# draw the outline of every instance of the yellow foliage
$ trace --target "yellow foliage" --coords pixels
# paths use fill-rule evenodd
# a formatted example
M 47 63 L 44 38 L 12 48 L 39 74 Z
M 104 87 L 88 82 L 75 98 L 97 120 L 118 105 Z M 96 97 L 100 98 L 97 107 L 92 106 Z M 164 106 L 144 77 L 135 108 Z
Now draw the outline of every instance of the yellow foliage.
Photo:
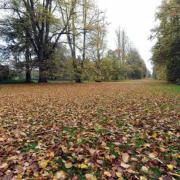
M 47 166 L 49 162 L 49 160 L 42 160 L 38 162 L 39 167 L 43 169 L 45 169 Z

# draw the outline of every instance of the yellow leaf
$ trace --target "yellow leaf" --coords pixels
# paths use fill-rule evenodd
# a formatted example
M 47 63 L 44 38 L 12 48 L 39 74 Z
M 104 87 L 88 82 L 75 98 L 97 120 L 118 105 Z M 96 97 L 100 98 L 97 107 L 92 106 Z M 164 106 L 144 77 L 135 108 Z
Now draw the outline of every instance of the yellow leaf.
M 14 176 L 13 179 L 18 180 L 22 180 L 22 175 L 16 175 L 18 176 Z
M 42 160 L 38 162 L 40 168 L 45 169 L 47 166 L 49 162 L 49 160 Z
M 180 177 L 180 174 L 172 173 L 168 173 L 170 174 L 177 177 Z
M 122 155 L 122 159 L 126 164 L 129 160 L 129 156 L 130 157 L 128 153 L 123 153 Z
M 95 176 L 91 174 L 87 174 L 85 175 L 86 179 L 87 180 L 97 180 L 96 176 Z
M 140 180 L 146 180 L 148 179 L 144 176 L 140 176 Z
M 123 180 L 122 174 L 120 172 L 116 172 L 116 176 L 118 177 L 118 180 Z
M 167 165 L 168 169 L 172 171 L 174 168 L 175 167 L 171 164 L 169 164 Z
M 39 175 L 38 172 L 35 172 L 33 175 L 36 177 L 40 176 Z
M 155 131 L 152 136 L 155 140 L 157 137 L 157 133 Z
M 80 164 L 78 167 L 82 169 L 87 169 L 89 167 L 85 164 Z

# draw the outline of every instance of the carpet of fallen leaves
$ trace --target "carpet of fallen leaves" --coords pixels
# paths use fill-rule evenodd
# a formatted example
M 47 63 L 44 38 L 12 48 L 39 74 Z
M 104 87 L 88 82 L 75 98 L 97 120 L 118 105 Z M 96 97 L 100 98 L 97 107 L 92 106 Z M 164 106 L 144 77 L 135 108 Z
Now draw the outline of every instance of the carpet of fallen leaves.
M 66 84 L 28 85 L 0 85 L 0 179 L 4 180 L 17 179 L 38 179 L 42 180 L 51 179 L 55 180 L 60 179 L 85 179 L 89 180 L 104 179 L 128 179 L 126 180 L 137 179 L 143 180 L 150 179 L 156 179 L 165 180 L 178 179 L 180 176 L 179 171 L 180 159 L 178 138 L 180 134 L 178 130 L 180 114 L 178 114 L 180 95 L 162 89 L 157 82 L 147 81 L 131 81 L 133 82 L 115 83 Z

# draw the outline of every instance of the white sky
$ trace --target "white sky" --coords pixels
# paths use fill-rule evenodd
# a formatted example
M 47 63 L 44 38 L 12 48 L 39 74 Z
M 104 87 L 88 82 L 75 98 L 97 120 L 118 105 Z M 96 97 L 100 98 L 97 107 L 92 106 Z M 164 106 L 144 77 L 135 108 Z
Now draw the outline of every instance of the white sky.
M 152 70 L 152 68 L 151 64 L 149 60 L 151 57 L 151 49 L 154 43 L 149 40 L 148 39 L 151 33 L 151 29 L 155 26 L 155 13 L 159 5 L 161 4 L 161 0 L 97 0 L 100 9 L 105 10 L 108 22 L 109 22 L 107 38 L 108 42 L 108 47 L 114 49 L 116 44 L 115 41 L 115 30 L 119 26 L 125 29 L 126 32 L 133 44 L 139 51 L 142 57 L 145 61 L 147 65 L 148 69 Z

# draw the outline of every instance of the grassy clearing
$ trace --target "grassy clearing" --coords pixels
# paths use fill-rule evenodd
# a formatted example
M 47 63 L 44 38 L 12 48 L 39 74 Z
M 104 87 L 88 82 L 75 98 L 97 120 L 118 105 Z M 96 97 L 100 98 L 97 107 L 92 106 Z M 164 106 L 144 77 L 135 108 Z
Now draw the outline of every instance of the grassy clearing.
M 165 90 L 170 92 L 173 93 L 180 93 L 180 85 L 164 84 L 160 86 L 158 86 L 162 89 L 160 90 Z
M 151 81 L 133 81 L 118 83 L 64 84 L 54 84 L 40 85 L 36 84 L 26 85 L 0 85 L 0 177 L 8 179 L 66 179 L 70 178 L 77 179 L 144 179 L 173 178 L 178 179 L 179 175 L 179 135 L 178 128 L 180 116 L 178 108 L 180 101 L 179 86 L 169 85 L 163 82 Z

